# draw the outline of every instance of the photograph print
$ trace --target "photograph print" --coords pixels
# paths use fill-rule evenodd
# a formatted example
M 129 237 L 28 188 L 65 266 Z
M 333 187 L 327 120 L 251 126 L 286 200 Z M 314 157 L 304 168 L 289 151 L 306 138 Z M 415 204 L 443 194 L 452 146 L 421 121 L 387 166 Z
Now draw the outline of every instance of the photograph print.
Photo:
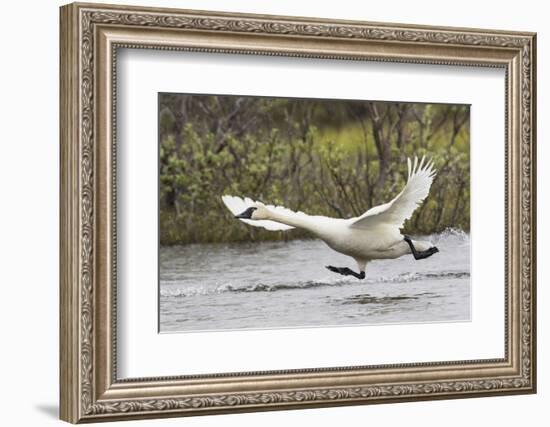
M 471 312 L 470 261 L 470 105 L 359 100 L 285 98 L 249 96 L 158 93 L 159 140 L 159 332 L 181 332 L 469 321 Z

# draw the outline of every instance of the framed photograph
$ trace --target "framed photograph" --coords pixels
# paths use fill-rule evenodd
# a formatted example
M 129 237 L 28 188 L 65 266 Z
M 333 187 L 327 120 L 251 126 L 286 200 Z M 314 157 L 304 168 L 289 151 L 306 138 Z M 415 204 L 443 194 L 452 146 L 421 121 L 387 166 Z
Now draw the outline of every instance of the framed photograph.
M 61 7 L 61 214 L 60 353 L 61 419 L 74 423 L 85 422 L 528 393 L 536 392 L 536 258 L 535 33 L 419 26 L 75 3 Z

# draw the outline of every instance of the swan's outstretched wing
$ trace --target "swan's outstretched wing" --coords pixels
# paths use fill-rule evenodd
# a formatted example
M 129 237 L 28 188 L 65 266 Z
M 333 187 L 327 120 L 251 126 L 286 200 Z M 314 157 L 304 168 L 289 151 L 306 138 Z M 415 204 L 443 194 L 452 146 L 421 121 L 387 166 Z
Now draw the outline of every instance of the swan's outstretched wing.
M 261 204 L 261 202 L 256 202 L 249 198 L 241 198 L 236 196 L 222 195 L 222 200 L 225 205 L 234 215 L 238 215 L 250 207 L 252 207 L 257 204 Z M 243 222 L 249 225 L 264 228 L 271 231 L 283 231 L 293 229 L 294 227 L 274 221 L 268 220 L 256 220 L 244 219 L 238 218 Z M 291 213 L 295 215 L 295 212 L 281 206 L 264 205 L 268 210 L 283 212 L 287 214 Z
M 400 229 L 406 220 L 410 218 L 421 202 L 427 197 L 434 177 L 436 172 L 431 161 L 425 162 L 424 156 L 420 161 L 415 157 L 413 165 L 408 158 L 408 179 L 407 183 L 399 195 L 388 203 L 374 207 L 361 216 L 357 218 L 352 222 L 351 227 L 368 229 L 375 226 L 386 225 L 396 226 Z

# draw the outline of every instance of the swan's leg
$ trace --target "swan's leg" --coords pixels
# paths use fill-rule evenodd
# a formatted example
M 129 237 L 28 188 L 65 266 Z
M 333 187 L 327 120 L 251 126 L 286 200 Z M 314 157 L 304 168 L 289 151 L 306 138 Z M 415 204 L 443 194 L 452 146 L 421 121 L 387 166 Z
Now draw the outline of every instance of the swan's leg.
M 338 273 L 345 276 L 350 275 L 351 275 L 359 279 L 364 279 L 366 275 L 365 276 L 365 271 L 362 271 L 359 273 L 354 272 L 354 271 L 347 267 L 342 267 L 326 266 L 326 268 L 333 272 Z
M 416 260 L 424 259 L 429 257 L 435 253 L 439 252 L 438 248 L 434 246 L 424 251 L 417 251 L 412 242 L 412 240 L 409 236 L 405 235 L 404 238 L 405 242 L 408 244 L 415 259 Z

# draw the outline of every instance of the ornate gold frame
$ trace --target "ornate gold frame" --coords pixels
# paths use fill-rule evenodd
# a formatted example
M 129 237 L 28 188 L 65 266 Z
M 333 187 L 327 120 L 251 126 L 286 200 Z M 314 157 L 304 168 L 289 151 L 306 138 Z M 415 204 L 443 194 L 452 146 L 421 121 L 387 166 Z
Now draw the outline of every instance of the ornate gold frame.
M 250 15 L 91 4 L 73 4 L 61 7 L 61 34 L 60 133 L 61 137 L 60 350 L 61 418 L 72 423 L 110 420 L 375 403 L 535 392 L 536 377 L 535 304 L 536 253 L 535 122 L 535 33 L 432 27 L 272 16 Z M 116 374 L 116 258 L 114 158 L 116 47 L 144 48 L 325 58 L 500 67 L 506 69 L 506 177 L 506 284 L 505 358 L 500 359 L 369 367 L 354 367 L 165 378 L 118 380 Z

